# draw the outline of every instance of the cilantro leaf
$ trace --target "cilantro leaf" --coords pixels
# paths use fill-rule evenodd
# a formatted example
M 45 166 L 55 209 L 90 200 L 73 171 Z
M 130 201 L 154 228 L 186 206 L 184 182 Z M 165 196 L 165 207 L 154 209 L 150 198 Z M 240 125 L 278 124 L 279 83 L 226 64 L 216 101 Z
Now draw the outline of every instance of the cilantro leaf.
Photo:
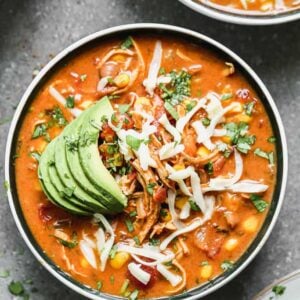
M 154 191 L 154 187 L 156 186 L 156 183 L 149 183 L 146 188 L 148 193 L 151 195 L 153 195 Z
M 127 228 L 128 232 L 133 232 L 134 231 L 134 227 L 132 221 L 129 219 L 125 219 L 125 224 Z
M 74 96 L 68 96 L 66 99 L 66 107 L 69 108 L 74 108 L 75 100 Z
M 232 270 L 234 266 L 233 267 L 233 262 L 229 261 L 230 260 L 226 260 L 222 262 L 221 267 L 223 270 L 224 271 Z
M 260 157 L 267 159 L 271 165 L 274 165 L 274 154 L 271 150 L 271 152 L 266 152 L 260 149 L 261 148 L 256 148 L 254 152 L 254 154 Z
M 133 42 L 131 37 L 129 35 L 122 43 L 120 47 L 121 49 L 125 50 L 131 48 L 133 46 Z
M 17 296 L 22 295 L 24 292 L 25 291 L 23 285 L 20 281 L 12 281 L 8 286 L 9 292 L 14 295 Z
M 250 197 L 250 199 L 257 210 L 259 212 L 264 212 L 267 207 L 268 207 L 268 203 L 260 196 L 255 194 L 251 194 Z
M 283 295 L 286 289 L 286 287 L 281 285 L 275 285 L 274 287 L 273 285 L 272 292 L 276 295 Z
M 246 103 L 244 106 L 245 111 L 246 115 L 251 116 L 254 108 L 255 103 L 253 100 L 252 102 Z

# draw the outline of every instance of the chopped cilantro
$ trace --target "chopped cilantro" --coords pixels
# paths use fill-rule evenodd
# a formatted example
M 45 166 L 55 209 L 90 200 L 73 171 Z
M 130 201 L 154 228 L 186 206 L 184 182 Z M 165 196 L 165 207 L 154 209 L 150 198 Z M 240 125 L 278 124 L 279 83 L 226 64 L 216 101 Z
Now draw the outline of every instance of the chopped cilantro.
M 114 80 L 110 77 L 108 77 L 107 80 L 108 83 L 112 85 L 114 84 Z
M 134 217 L 137 216 L 137 211 L 131 211 L 129 214 L 130 217 Z
M 65 240 L 60 238 L 56 236 L 54 236 L 59 242 L 62 245 L 68 248 L 72 249 L 76 247 L 78 245 L 77 234 L 76 232 L 73 232 L 72 236 L 72 240 L 70 241 Z
M 209 265 L 209 262 L 207 261 L 202 261 L 200 264 L 200 266 L 205 266 Z
M 115 281 L 115 279 L 114 275 L 111 275 L 110 278 L 110 283 L 113 285 Z
M 174 119 L 177 120 L 179 119 L 179 117 L 178 113 L 174 107 L 169 102 L 165 102 L 164 105 L 165 108 Z
M 57 125 L 60 127 L 66 126 L 68 122 L 67 121 L 64 116 L 61 109 L 59 107 L 55 107 L 51 110 L 46 110 L 46 115 L 47 115 L 51 117 L 51 121 L 48 122 L 48 127 L 53 127 L 51 126 Z
M 17 296 L 23 295 L 25 290 L 24 289 L 23 284 L 19 281 L 12 281 L 8 286 L 9 292 L 14 295 Z
M 120 48 L 124 50 L 127 49 L 131 48 L 133 46 L 133 42 L 131 37 L 129 35 L 122 43 L 120 47 Z
M 232 270 L 234 266 L 233 267 L 233 262 L 229 261 L 230 260 L 226 260 L 222 262 L 221 267 L 223 270 L 224 271 Z
M 171 78 L 171 82 L 168 84 L 160 84 L 160 86 L 159 86 L 162 91 L 162 98 L 173 106 L 178 104 L 182 101 L 184 97 L 189 96 L 190 96 L 191 90 L 191 75 L 182 69 L 180 72 L 173 71 L 168 74 Z
M 0 278 L 5 278 L 9 277 L 10 273 L 8 270 L 0 270 Z
M 188 102 L 186 105 L 186 109 L 188 113 L 190 111 L 197 105 L 197 101 L 193 100 L 194 101 Z
M 128 288 L 130 282 L 129 279 L 125 279 L 125 280 L 122 285 L 120 290 L 120 294 L 123 295 L 124 295 Z
M 159 75 L 165 75 L 166 73 L 165 68 L 161 67 L 159 70 Z
M 134 231 L 134 227 L 132 221 L 129 219 L 125 219 L 125 224 L 127 228 L 128 232 L 133 232 Z
M 159 211 L 161 212 L 159 213 L 162 218 L 165 218 L 168 214 L 168 210 L 163 208 Z
M 222 152 L 225 158 L 228 158 L 230 156 L 231 152 L 229 149 L 227 144 L 222 142 L 218 142 L 217 145 L 218 150 Z
M 246 103 L 244 106 L 245 111 L 246 115 L 251 116 L 254 108 L 255 103 L 253 100 L 252 102 Z
M 100 280 L 98 281 L 97 282 L 97 290 L 100 291 L 101 290 L 103 286 L 103 282 Z
M 74 96 L 68 96 L 66 99 L 66 107 L 69 108 L 74 108 L 75 100 Z
M 212 175 L 214 172 L 213 168 L 213 164 L 211 161 L 206 164 L 204 166 L 205 171 L 210 175 Z
M 154 189 L 154 188 L 156 185 L 156 183 L 149 183 L 146 188 L 147 188 L 147 192 L 151 195 L 153 195 Z
M 261 148 L 256 148 L 254 152 L 254 154 L 260 157 L 267 159 L 271 165 L 274 165 L 274 153 L 272 152 L 266 152 L 260 149 Z
M 259 212 L 264 212 L 268 205 L 268 203 L 260 196 L 255 194 L 251 194 L 250 197 L 250 199 L 257 210 Z
M 270 143 L 273 143 L 273 145 L 276 141 L 276 137 L 272 136 L 271 136 L 266 140 Z
M 128 146 L 137 151 L 138 150 L 140 146 L 143 141 L 142 139 L 139 139 L 131 135 L 127 135 L 126 138 L 126 142 Z
M 225 129 L 227 130 L 227 134 L 230 138 L 232 143 L 236 146 L 237 150 L 238 150 L 246 155 L 251 148 L 251 144 L 252 146 L 257 138 L 253 135 L 247 135 L 248 127 L 247 123 L 242 122 L 238 123 L 228 123 L 224 125 Z
M 118 107 L 119 112 L 122 114 L 126 113 L 129 109 L 130 107 L 130 105 L 128 104 L 120 104 Z M 125 120 L 127 120 L 126 118 Z
M 117 245 L 114 245 L 110 251 L 109 255 L 110 259 L 114 259 L 115 255 L 116 255 L 118 247 L 117 249 Z
M 223 101 L 231 99 L 233 95 L 231 94 L 233 93 L 226 93 L 221 96 L 221 101 Z
M 134 236 L 133 239 L 134 240 L 136 245 L 140 245 L 140 241 L 138 237 L 139 236 Z
M 272 288 L 272 292 L 276 295 L 280 295 L 279 296 L 283 295 L 286 289 L 286 287 L 281 285 L 276 285 Z
M 149 239 L 149 244 L 152 246 L 159 246 L 160 244 L 160 239 L 152 238 Z
M 190 199 L 189 202 L 190 205 L 192 210 L 195 211 L 200 211 L 200 209 L 198 205 L 197 206 L 196 202 Z
M 42 124 L 37 124 L 34 129 L 32 136 L 32 139 L 34 139 L 38 138 L 42 136 L 47 136 L 47 128 L 48 128 L 46 124 L 47 123 L 40 123 Z
M 76 136 L 64 136 L 65 141 L 66 145 L 66 147 L 69 151 L 74 152 L 78 150 L 78 146 L 79 138 Z
M 41 155 L 39 152 L 35 151 L 32 151 L 28 154 L 37 161 L 39 162 Z
M 209 126 L 211 121 L 209 118 L 206 117 L 201 120 L 203 125 L 205 126 Z

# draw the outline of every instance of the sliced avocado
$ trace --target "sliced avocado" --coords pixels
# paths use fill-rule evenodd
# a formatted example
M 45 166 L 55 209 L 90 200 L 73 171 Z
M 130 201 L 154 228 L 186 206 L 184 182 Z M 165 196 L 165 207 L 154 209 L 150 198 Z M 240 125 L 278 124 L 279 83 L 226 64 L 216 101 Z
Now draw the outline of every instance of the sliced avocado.
M 79 155 L 81 166 L 86 175 L 89 179 L 105 197 L 103 203 L 115 213 L 122 211 L 127 204 L 127 200 L 114 178 L 104 166 L 99 153 L 98 144 L 99 133 L 103 117 L 110 118 L 114 111 L 107 96 L 102 99 L 92 107 L 86 111 L 80 132 L 80 138 L 78 148 Z
M 88 206 L 92 208 L 96 212 L 104 213 L 109 214 L 110 210 L 101 203 L 103 202 L 98 201 L 87 193 L 79 186 L 71 173 L 67 162 L 66 153 L 65 148 L 66 150 L 66 140 L 72 136 L 73 132 L 73 128 L 76 124 L 83 116 L 80 116 L 70 124 L 66 126 L 62 134 L 58 138 L 55 148 L 54 154 L 55 166 L 60 179 L 64 186 L 64 189 L 72 189 L 73 195 L 83 203 Z M 63 190 L 59 192 L 65 192 Z
M 96 188 L 94 184 L 90 182 L 90 181 L 86 176 L 81 166 L 79 155 L 78 151 L 73 149 L 68 146 L 68 140 L 66 143 L 66 152 L 67 162 L 70 170 L 72 174 L 78 185 L 83 189 L 90 195 L 100 201 L 104 197 L 100 190 Z M 69 142 L 79 140 L 79 136 L 82 125 L 84 118 L 80 117 L 74 123 L 72 127 L 72 135 L 68 136 Z M 85 113 L 88 111 L 84 112 Z
M 62 197 L 55 187 L 50 179 L 49 174 L 49 166 L 54 163 L 53 157 L 56 140 L 53 140 L 47 147 L 40 159 L 38 171 L 40 182 L 42 186 L 44 192 L 50 201 L 56 205 L 72 213 L 82 215 L 89 215 L 92 213 L 85 210 L 71 203 Z

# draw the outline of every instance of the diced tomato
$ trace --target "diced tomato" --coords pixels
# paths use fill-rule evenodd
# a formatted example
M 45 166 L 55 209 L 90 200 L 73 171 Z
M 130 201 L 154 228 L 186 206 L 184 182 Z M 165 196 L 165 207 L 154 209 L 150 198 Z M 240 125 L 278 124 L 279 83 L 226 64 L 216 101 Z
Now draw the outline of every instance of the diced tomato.
M 159 188 L 158 186 L 158 189 L 154 191 L 153 198 L 154 201 L 162 203 L 163 202 L 164 202 L 167 197 L 167 189 L 164 187 L 160 186 Z
M 154 117 L 157 121 L 166 111 L 164 107 L 164 102 L 161 98 L 161 97 L 156 94 L 155 93 L 153 101 L 154 111 Z
M 127 176 L 129 180 L 134 180 L 136 178 L 137 174 L 134 170 L 133 172 L 129 173 Z
M 109 127 L 108 123 L 104 123 L 102 127 L 102 131 L 100 135 L 101 139 L 105 140 L 107 142 L 113 142 L 116 136 L 116 133 Z
M 132 284 L 136 286 L 136 288 L 141 289 L 147 289 L 153 286 L 157 281 L 159 277 L 159 273 L 156 268 L 148 266 L 142 265 L 141 267 L 143 270 L 151 275 L 150 281 L 146 285 L 141 282 L 136 278 L 129 272 L 128 273 L 128 278 Z
M 48 204 L 43 204 L 39 206 L 38 211 L 41 221 L 45 223 L 52 222 L 60 220 L 64 220 L 70 218 L 71 220 L 71 216 L 66 212 L 60 208 L 50 203 L 46 203 Z
M 224 156 L 220 156 L 213 164 L 213 168 L 214 176 L 219 176 L 226 162 L 226 158 Z

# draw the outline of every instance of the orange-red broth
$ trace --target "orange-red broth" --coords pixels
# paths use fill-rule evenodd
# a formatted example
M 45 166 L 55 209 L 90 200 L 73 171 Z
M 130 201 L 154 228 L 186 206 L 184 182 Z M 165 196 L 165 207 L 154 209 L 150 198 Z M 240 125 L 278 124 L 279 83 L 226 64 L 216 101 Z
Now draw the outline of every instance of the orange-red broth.
M 88 100 L 97 101 L 96 86 L 99 79 L 95 63 L 100 58 L 115 45 L 119 45 L 120 41 L 107 41 L 94 48 L 79 54 L 56 72 L 41 89 L 34 100 L 31 107 L 26 116 L 19 134 L 20 145 L 15 163 L 16 180 L 19 199 L 26 220 L 33 235 L 45 253 L 53 260 L 55 264 L 75 279 L 84 284 L 97 288 L 97 281 L 103 282 L 102 291 L 119 296 L 120 289 L 124 281 L 128 276 L 127 266 L 119 270 L 113 269 L 108 262 L 104 273 L 93 269 L 82 256 L 79 247 L 69 249 L 61 245 L 53 236 L 55 229 L 53 225 L 57 220 L 68 218 L 72 220 L 72 226 L 64 226 L 64 231 L 70 235 L 76 231 L 80 240 L 83 231 L 91 236 L 97 229 L 97 225 L 92 225 L 89 218 L 73 216 L 50 204 L 40 186 L 37 174 L 37 162 L 28 154 L 33 150 L 42 152 L 48 143 L 42 138 L 32 139 L 32 133 L 36 122 L 44 118 L 42 113 L 47 109 L 51 109 L 59 104 L 49 95 L 48 88 L 53 82 L 61 81 L 58 86 L 67 89 L 72 86 L 76 93 L 82 93 L 82 102 Z M 234 94 L 241 89 L 245 89 L 249 91 L 251 99 L 258 99 L 250 123 L 250 133 L 256 135 L 255 147 L 274 152 L 274 145 L 266 141 L 273 134 L 270 122 L 262 104 L 249 84 L 239 72 L 226 77 L 227 68 L 223 61 L 213 53 L 206 49 L 182 40 L 173 38 L 159 37 L 163 45 L 164 53 L 170 53 L 169 57 L 163 59 L 162 66 L 168 71 L 185 68 L 192 64 L 202 64 L 202 70 L 199 75 L 195 75 L 192 80 L 192 96 L 204 95 L 209 91 L 215 91 L 221 94 L 229 90 Z M 222 208 L 238 213 L 239 221 L 236 227 L 227 234 L 218 254 L 212 259 L 194 245 L 194 232 L 185 235 L 185 240 L 190 250 L 190 254 L 179 261 L 187 271 L 187 290 L 217 276 L 223 272 L 221 265 L 225 260 L 236 261 L 246 250 L 257 234 L 265 218 L 267 212 L 259 213 L 249 200 L 238 197 L 228 198 L 226 193 L 222 191 L 217 198 L 217 210 L 210 221 L 205 224 L 203 228 L 210 227 L 214 224 L 223 225 L 225 221 L 222 212 Z M 275 180 L 275 171 L 271 172 L 268 166 L 268 161 L 255 155 L 251 150 L 247 156 L 243 155 L 244 165 L 243 178 L 263 181 L 270 186 L 263 196 L 266 202 L 271 203 Z M 138 36 L 134 38 L 139 45 L 147 67 L 150 63 L 156 38 L 148 36 Z M 139 297 L 152 297 L 164 295 L 164 291 L 169 290 L 172 286 L 160 276 L 156 283 L 151 287 L 140 292 Z M 227 251 L 224 245 L 229 238 L 235 238 L 239 241 L 233 251 Z M 226 163 L 221 174 L 226 174 L 234 171 L 234 161 L 232 157 Z M 211 275 L 207 278 L 203 278 L 203 262 L 208 262 L 211 267 Z M 131 89 L 141 95 L 145 94 L 141 84 L 141 77 Z M 121 216 L 116 216 L 120 219 L 116 231 L 118 241 L 119 231 L 127 231 Z M 48 131 L 52 139 L 59 134 L 62 129 L 58 127 L 53 127 Z M 70 72 L 87 75 L 86 80 L 81 81 L 71 76 Z M 174 54 L 177 48 L 191 60 L 187 62 Z M 67 109 L 60 106 L 67 120 L 71 121 L 72 117 Z M 255 224 L 251 230 L 245 230 L 245 221 Z M 65 255 L 76 271 L 69 270 Z M 124 95 L 114 103 L 126 102 L 126 95 Z M 128 288 L 134 291 L 135 287 L 131 282 Z M 234 96 L 235 101 L 245 101 Z M 110 280 L 113 275 L 114 281 Z M 133 232 L 132 237 L 137 233 Z

